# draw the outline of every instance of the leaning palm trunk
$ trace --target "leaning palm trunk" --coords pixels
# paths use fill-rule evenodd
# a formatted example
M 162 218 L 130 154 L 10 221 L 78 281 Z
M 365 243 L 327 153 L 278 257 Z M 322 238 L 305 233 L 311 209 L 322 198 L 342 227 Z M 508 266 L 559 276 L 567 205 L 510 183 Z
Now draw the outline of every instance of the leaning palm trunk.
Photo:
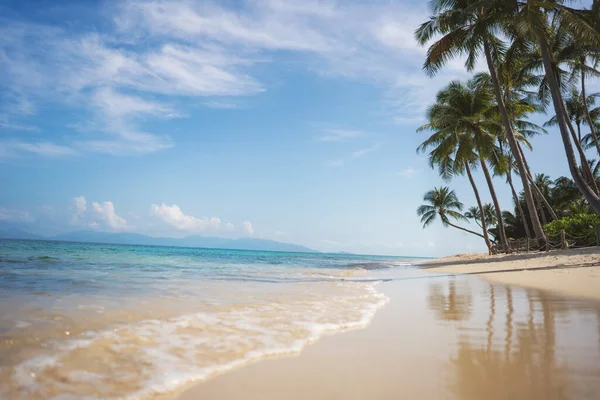
M 527 238 L 527 239 L 531 239 L 532 237 L 527 219 L 517 193 L 514 186 L 512 179 L 512 172 L 510 169 L 507 175 L 507 180 L 511 189 L 514 201 L 520 214 Z
M 535 195 L 536 199 L 539 199 L 544 204 L 551 216 L 554 220 L 559 219 L 556 213 L 546 198 L 537 185 L 534 180 L 529 166 L 524 156 L 523 151 L 519 143 L 518 148 L 523 157 L 528 179 Z M 537 206 L 540 208 L 540 213 L 543 213 L 541 206 Z
M 489 254 L 492 254 L 492 246 L 489 238 L 483 205 L 480 198 L 479 193 L 471 172 L 469 165 L 465 161 L 465 169 L 475 195 L 479 210 L 482 217 L 481 220 L 481 225 L 485 242 L 488 249 Z
M 583 174 L 587 180 L 588 183 L 595 193 L 598 194 L 598 188 L 593 175 L 586 156 L 581 143 L 581 134 L 579 129 L 579 134 L 578 136 L 569 118 L 567 118 L 566 122 L 579 155 Z M 563 104 L 563 111 L 567 116 L 566 110 Z M 562 99 L 561 102 L 562 105 Z
M 557 120 L 567 159 L 570 171 L 576 185 L 590 206 L 596 214 L 600 214 L 600 199 L 583 177 L 578 167 L 570 137 L 567 122 L 566 114 L 563 105 L 559 86 L 555 76 L 547 41 L 543 33 L 538 32 L 537 37 L 540 47 L 545 71 L 545 75 L 549 85 L 556 114 Z
M 585 84 L 585 73 L 582 68 L 581 73 L 581 80 L 582 98 L 584 111 L 587 123 L 590 127 L 590 131 L 595 145 L 599 155 L 600 155 L 600 145 L 596 131 L 594 122 L 589 113 L 589 110 L 587 102 Z
M 476 232 L 472 231 L 468 229 L 454 224 L 450 222 L 446 219 L 445 222 L 448 225 L 455 228 L 472 234 L 478 236 L 482 238 L 484 238 L 484 236 L 483 235 Z
M 511 121 L 506 108 L 502 94 L 496 68 L 492 59 L 491 52 L 488 41 L 484 39 L 484 49 L 486 60 L 490 74 L 502 120 L 509 145 L 515 159 L 523 185 L 524 195 L 525 200 L 528 210 L 535 236 L 535 240 L 541 240 L 544 246 L 547 240 L 536 211 L 530 187 L 529 186 L 522 156 L 518 150 L 518 144 L 516 140 Z
M 544 211 L 543 205 L 540 199 L 541 195 L 540 197 L 540 192 L 534 189 L 534 198 L 536 202 L 540 217 L 543 225 L 545 226 L 548 222 L 546 215 Z M 532 182 L 532 186 L 536 185 Z
M 551 218 L 555 220 L 559 219 L 556 213 L 540 189 L 535 182 L 530 174 L 529 173 L 528 177 L 534 190 L 534 192 L 539 200 L 546 208 L 550 214 Z
M 508 252 L 508 244 L 506 236 L 504 224 L 502 219 L 501 210 L 490 173 L 484 158 L 481 154 L 480 156 L 480 163 L 485 176 L 494 205 L 495 209 L 496 217 L 498 221 L 498 228 L 500 243 L 502 250 Z M 482 220 L 485 220 L 485 215 L 486 214 L 482 213 Z

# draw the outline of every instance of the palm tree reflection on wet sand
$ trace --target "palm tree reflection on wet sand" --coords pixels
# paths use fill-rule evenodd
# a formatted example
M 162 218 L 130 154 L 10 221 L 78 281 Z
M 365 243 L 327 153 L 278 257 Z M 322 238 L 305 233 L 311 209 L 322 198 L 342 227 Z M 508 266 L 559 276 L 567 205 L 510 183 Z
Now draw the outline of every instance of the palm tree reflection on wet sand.
M 567 298 L 561 298 L 545 292 L 487 284 L 484 293 L 473 293 L 468 279 L 450 278 L 445 283 L 433 282 L 429 285 L 428 305 L 438 320 L 445 324 L 453 324 L 457 332 L 457 341 L 454 353 L 446 364 L 446 378 L 449 391 L 458 399 L 471 400 L 490 399 L 531 400 L 600 399 L 600 347 L 600 313 L 594 304 Z M 598 321 L 598 327 L 593 324 L 575 324 L 582 318 Z M 598 340 L 578 340 L 589 336 Z

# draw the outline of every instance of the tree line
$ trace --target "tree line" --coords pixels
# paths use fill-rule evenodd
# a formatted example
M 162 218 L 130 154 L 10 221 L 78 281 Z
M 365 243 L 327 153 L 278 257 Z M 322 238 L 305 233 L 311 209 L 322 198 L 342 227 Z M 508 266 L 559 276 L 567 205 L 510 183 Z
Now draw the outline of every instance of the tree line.
M 427 153 L 430 167 L 436 169 L 445 182 L 466 174 L 478 204 L 463 214 L 463 205 L 449 187 L 443 186 L 426 193 L 423 204 L 417 211 L 425 228 L 438 218 L 446 226 L 451 226 L 481 237 L 490 251 L 509 251 L 508 238 L 524 237 L 531 239 L 542 248 L 548 243 L 548 235 L 543 226 L 575 212 L 600 214 L 600 195 L 597 164 L 588 154 L 600 155 L 600 107 L 595 106 L 599 93 L 588 94 L 588 80 L 600 77 L 600 1 L 595 0 L 589 9 L 570 7 L 570 1 L 551 0 L 432 0 L 430 18 L 420 25 L 414 35 L 422 46 L 429 44 L 423 68 L 428 75 L 433 76 L 455 57 L 466 57 L 465 68 L 473 72 L 478 59 L 484 60 L 488 71 L 475 74 L 466 82 L 454 81 L 438 92 L 434 103 L 427 109 L 427 123 L 417 130 L 430 135 L 416 150 Z M 524 149 L 531 149 L 530 138 L 547 133 L 546 127 L 556 127 L 560 134 L 571 176 L 551 180 L 546 175 L 534 173 L 529 166 Z M 510 188 L 515 206 L 514 212 L 501 210 L 492 176 L 502 176 Z M 472 172 L 481 168 L 492 203 L 485 204 Z M 552 115 L 542 127 L 532 122 L 529 118 L 536 113 Z M 461 226 L 459 222 L 471 219 L 479 226 L 478 231 Z

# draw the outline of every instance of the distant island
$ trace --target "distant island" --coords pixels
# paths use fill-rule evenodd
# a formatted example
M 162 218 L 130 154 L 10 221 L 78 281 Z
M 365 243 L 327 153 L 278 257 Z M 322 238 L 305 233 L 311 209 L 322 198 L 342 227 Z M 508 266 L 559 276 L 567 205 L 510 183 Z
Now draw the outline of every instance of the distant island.
M 118 233 L 91 231 L 77 231 L 46 237 L 33 234 L 7 224 L 0 224 L 0 238 L 5 239 L 40 240 L 48 240 L 72 242 L 116 244 L 131 245 L 146 245 L 203 248 L 240 250 L 296 252 L 314 253 L 318 252 L 304 246 L 257 238 L 245 238 L 233 239 L 217 237 L 207 237 L 196 235 L 188 236 L 181 238 L 153 237 L 136 233 Z

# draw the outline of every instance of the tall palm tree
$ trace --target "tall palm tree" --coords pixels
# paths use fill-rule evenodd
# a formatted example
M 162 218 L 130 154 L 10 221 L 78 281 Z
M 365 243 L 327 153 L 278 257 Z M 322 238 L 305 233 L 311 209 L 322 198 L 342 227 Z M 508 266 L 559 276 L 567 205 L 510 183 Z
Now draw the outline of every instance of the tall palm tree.
M 540 193 L 540 200 L 539 211 L 541 215 L 542 220 L 545 225 L 548 221 L 548 219 L 542 203 L 541 198 L 547 199 L 549 197 L 552 183 L 551 179 L 546 174 L 540 173 L 535 176 L 535 184 Z M 549 209 L 553 211 L 548 205 Z
M 577 89 L 573 88 L 569 94 L 564 97 L 565 107 L 569 120 L 575 124 L 576 130 L 571 132 L 574 141 L 579 153 L 582 170 L 582 174 L 586 177 L 588 182 L 597 193 L 598 189 L 593 177 L 592 172 L 587 165 L 588 161 L 584 151 L 585 143 L 583 142 L 582 129 L 582 124 L 588 124 L 588 118 L 597 117 L 600 112 L 600 109 L 595 109 L 590 112 L 587 108 L 589 103 L 593 105 L 598 94 L 589 95 L 585 101 Z M 544 126 L 558 126 L 558 121 L 556 115 L 544 124 Z M 593 144 L 595 142 L 595 130 L 591 135 Z
M 553 219 L 558 219 L 558 218 L 548 200 L 537 185 L 527 161 L 525 161 L 525 166 L 527 173 L 527 177 L 533 190 L 534 197 L 536 205 L 541 217 L 543 206 L 545 206 L 551 215 Z M 518 144 L 519 151 L 522 153 L 523 152 L 522 147 Z M 544 225 L 546 222 L 544 220 Z
M 482 169 L 497 212 L 497 220 L 501 219 L 499 203 L 487 163 L 487 159 L 492 158 L 496 138 L 488 128 L 495 123 L 486 117 L 486 113 L 492 106 L 491 97 L 488 89 L 477 81 L 472 80 L 464 84 L 457 81 L 452 82 L 445 88 L 438 92 L 436 103 L 429 109 L 428 116 L 430 122 L 419 129 L 419 131 L 426 129 L 435 130 L 434 134 L 419 146 L 418 151 L 424 151 L 429 148 L 434 148 L 430 154 L 430 161 L 435 160 L 439 166 L 443 166 L 441 173 L 443 177 L 448 175 L 448 171 L 462 171 L 464 164 L 468 164 L 464 167 L 469 175 L 471 166 L 478 162 Z M 501 247 L 507 250 L 507 241 L 502 221 L 498 227 Z M 482 209 L 481 202 L 478 198 L 478 206 Z M 485 228 L 484 236 L 488 235 Z M 453 160 L 449 166 L 447 162 Z
M 420 44 L 424 45 L 436 36 L 443 36 L 429 47 L 423 69 L 430 75 L 435 75 L 450 59 L 463 54 L 467 56 L 466 63 L 467 70 L 472 71 L 479 55 L 483 54 L 489 70 L 498 107 L 509 145 L 518 167 L 524 190 L 524 195 L 531 219 L 532 225 L 536 238 L 545 243 L 546 237 L 536 212 L 521 153 L 518 152 L 514 129 L 504 101 L 496 67 L 504 51 L 505 45 L 495 34 L 498 27 L 505 13 L 499 13 L 504 2 L 499 0 L 484 0 L 480 1 L 464 0 L 447 1 L 443 0 L 431 0 L 431 6 L 433 15 L 415 31 L 415 37 Z
M 502 87 L 502 94 L 507 111 L 511 119 L 518 147 L 524 146 L 531 148 L 528 138 L 547 132 L 541 127 L 527 120 L 529 114 L 543 111 L 543 105 L 537 101 L 536 94 L 528 88 L 539 85 L 540 77 L 525 70 L 523 60 L 508 53 L 502 62 L 498 66 L 498 74 Z M 531 234 L 527 220 L 527 215 L 523 210 L 513 183 L 512 176 L 513 170 L 518 172 L 518 168 L 511 153 L 505 151 L 505 147 L 508 143 L 501 121 L 500 110 L 495 106 L 491 111 L 490 117 L 496 119 L 499 123 L 496 134 L 498 143 L 495 160 L 493 164 L 495 175 L 505 176 L 513 195 L 513 199 L 519 209 L 519 214 L 523 220 L 523 225 L 528 238 L 534 238 Z M 487 85 L 492 92 L 492 80 L 488 73 L 481 72 L 475 75 L 474 79 L 482 85 Z M 528 170 L 526 159 L 521 151 L 526 170 Z M 528 177 L 529 182 L 533 185 L 533 180 Z
M 448 105 L 446 91 L 442 90 L 438 93 L 436 103 L 429 108 L 427 115 L 430 122 L 418 128 L 418 132 L 426 130 L 434 131 L 432 135 L 417 148 L 417 152 L 424 152 L 431 148 L 428 159 L 431 168 L 437 168 L 441 177 L 446 181 L 451 180 L 454 176 L 466 173 L 475 196 L 480 212 L 483 212 L 483 204 L 471 170 L 477 168 L 477 155 L 473 150 L 474 146 L 472 137 L 457 129 L 456 122 L 460 120 L 457 114 L 461 109 Z M 492 245 L 490 240 L 486 221 L 482 221 L 483 237 L 489 252 L 492 253 Z
M 590 136 L 597 151 L 600 155 L 600 143 L 594 122 L 596 119 L 592 114 L 590 108 L 593 104 L 588 101 L 588 96 L 586 92 L 586 78 L 596 78 L 600 77 L 600 72 L 598 69 L 600 62 L 600 53 L 599 49 L 576 40 L 571 35 L 570 39 L 564 47 L 564 52 L 567 58 L 566 62 L 571 70 L 570 81 L 574 82 L 578 77 L 581 85 L 581 97 L 585 119 L 590 128 Z
M 467 220 L 461 213 L 463 205 L 458 199 L 454 191 L 446 187 L 438 187 L 428 192 L 424 195 L 423 199 L 426 203 L 417 208 L 417 215 L 421 217 L 421 221 L 424 229 L 434 222 L 438 215 L 444 227 L 450 226 L 477 236 L 484 238 L 484 236 L 478 233 L 452 223 L 449 219 L 462 220 Z
M 505 26 L 511 27 L 505 31 L 514 39 L 519 38 L 528 38 L 538 46 L 542 58 L 545 76 L 551 96 L 554 109 L 557 117 L 557 121 L 570 171 L 577 186 L 596 213 L 600 214 L 600 199 L 592 186 L 587 182 L 578 166 L 570 136 L 573 129 L 569 119 L 563 102 L 557 64 L 551 51 L 548 39 L 552 37 L 550 19 L 554 20 L 558 24 L 567 27 L 570 34 L 576 39 L 590 46 L 600 47 L 600 34 L 590 24 L 588 20 L 570 8 L 563 5 L 563 1 L 531 0 L 518 1 L 514 0 L 506 3 L 502 10 L 505 17 Z M 581 155 L 581 150 L 578 146 L 578 151 Z
M 593 48 L 573 36 L 572 28 L 555 16 L 548 25 L 546 42 L 553 62 L 555 78 L 563 94 L 563 101 L 566 97 L 565 111 L 568 117 L 567 124 L 570 133 L 581 163 L 581 173 L 587 180 L 594 192 L 599 193 L 598 187 L 591 179 L 591 172 L 587 166 L 586 156 L 581 141 L 581 136 L 576 133 L 572 122 L 581 122 L 586 121 L 587 107 L 587 96 L 583 99 L 569 94 L 575 87 L 574 83 L 582 70 L 584 75 L 589 75 L 588 67 L 585 58 L 597 53 Z M 521 57 L 527 60 L 523 69 L 529 72 L 536 71 L 541 71 L 542 75 L 539 86 L 538 95 L 543 104 L 547 105 L 551 96 L 550 83 L 545 74 L 544 59 L 539 47 L 529 41 L 527 37 L 522 37 L 510 48 L 521 46 L 526 42 L 527 50 Z M 558 126 L 558 119 L 549 120 L 551 126 Z M 585 83 L 583 87 L 585 92 Z
M 502 140 L 499 140 L 498 153 L 498 162 L 495 166 L 495 173 L 498 175 L 505 175 L 508 184 L 511 189 L 512 196 L 520 217 L 522 221 L 521 221 L 528 239 L 532 239 L 532 236 L 529 228 L 529 224 L 513 182 L 512 178 L 512 174 L 516 167 L 514 161 L 514 159 L 510 153 L 505 152 Z M 503 215 L 503 222 L 505 221 L 504 214 Z
M 580 92 L 575 88 L 573 88 L 568 95 L 564 97 L 566 111 L 570 120 L 575 124 L 577 135 L 577 140 L 581 143 L 583 139 L 582 132 L 582 125 L 588 124 L 586 117 L 586 104 L 593 105 L 595 102 L 595 98 L 599 96 L 600 94 L 596 93 L 588 96 L 585 102 Z M 551 119 L 546 122 L 543 126 L 557 126 L 558 122 L 555 114 Z M 597 119 L 600 110 L 593 110 L 593 114 Z

